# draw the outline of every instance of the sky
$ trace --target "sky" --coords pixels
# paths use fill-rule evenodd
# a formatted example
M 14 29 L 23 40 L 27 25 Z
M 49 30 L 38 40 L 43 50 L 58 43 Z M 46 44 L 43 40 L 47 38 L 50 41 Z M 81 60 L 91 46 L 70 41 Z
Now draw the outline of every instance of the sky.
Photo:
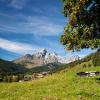
M 55 52 L 64 57 L 78 55 L 81 57 L 83 57 L 95 51 L 88 49 L 81 50 L 80 52 L 70 52 L 65 50 L 63 45 L 60 43 L 59 39 L 61 34 L 63 34 L 64 27 L 67 23 L 67 18 L 64 17 L 62 12 L 63 6 L 61 0 L 0 0 L 0 58 L 7 60 L 13 60 L 18 58 L 26 54 L 32 54 L 37 51 L 39 51 L 44 48 L 45 48 L 50 52 Z

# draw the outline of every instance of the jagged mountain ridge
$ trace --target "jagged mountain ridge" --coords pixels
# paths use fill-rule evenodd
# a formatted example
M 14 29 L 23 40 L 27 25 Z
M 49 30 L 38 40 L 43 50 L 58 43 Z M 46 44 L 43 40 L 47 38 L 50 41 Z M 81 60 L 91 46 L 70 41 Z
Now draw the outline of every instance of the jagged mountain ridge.
M 79 60 L 79 56 L 72 57 L 68 58 L 64 58 L 60 56 L 56 53 L 54 52 L 49 53 L 51 52 L 49 52 L 45 49 L 44 49 L 40 51 L 33 54 L 34 55 L 27 54 L 24 56 L 20 58 L 13 61 L 15 63 L 24 65 L 26 68 L 35 68 L 33 67 L 44 65 L 50 63 L 59 63 L 64 64 L 69 63 L 74 61 Z

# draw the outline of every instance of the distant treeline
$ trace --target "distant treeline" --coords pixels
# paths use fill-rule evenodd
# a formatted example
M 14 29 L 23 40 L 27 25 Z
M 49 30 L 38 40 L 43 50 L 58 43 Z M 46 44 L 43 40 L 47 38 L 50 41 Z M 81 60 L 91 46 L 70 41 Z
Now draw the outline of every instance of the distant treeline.
M 16 75 L 7 75 L 0 77 L 0 82 L 18 82 L 18 81 L 23 79 L 24 78 L 24 74 L 18 74 Z
M 0 59 L 0 81 L 9 82 L 14 81 L 18 81 L 19 78 L 23 76 L 24 73 L 26 73 L 27 69 L 24 67 L 18 64 L 15 64 L 10 61 L 7 61 Z

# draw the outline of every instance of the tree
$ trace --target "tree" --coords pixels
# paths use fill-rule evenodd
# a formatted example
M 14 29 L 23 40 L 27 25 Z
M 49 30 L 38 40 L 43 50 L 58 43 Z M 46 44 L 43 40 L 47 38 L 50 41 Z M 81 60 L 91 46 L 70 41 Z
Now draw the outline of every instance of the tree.
M 94 49 L 97 48 L 97 49 L 100 48 L 100 13 L 99 15 L 100 9 L 100 0 L 63 0 L 64 5 L 63 10 L 64 16 L 67 17 L 68 21 L 64 29 L 64 34 L 62 35 L 61 36 L 60 40 L 63 45 L 68 49 L 66 50 L 72 50 L 77 51 L 81 49 L 88 48 Z
M 14 76 L 13 74 L 12 78 L 12 82 L 18 82 L 19 81 L 18 76 Z
M 5 75 L 3 78 L 3 82 L 7 82 L 7 77 Z
M 7 82 L 12 82 L 12 76 L 7 76 Z

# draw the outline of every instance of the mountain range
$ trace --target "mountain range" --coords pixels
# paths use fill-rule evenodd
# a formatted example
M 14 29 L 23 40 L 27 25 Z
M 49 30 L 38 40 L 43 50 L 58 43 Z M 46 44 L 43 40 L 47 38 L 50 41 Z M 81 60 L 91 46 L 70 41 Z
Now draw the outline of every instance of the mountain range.
M 14 63 L 24 65 L 22 66 L 26 66 L 24 67 L 31 69 L 29 68 L 33 68 L 37 66 L 42 66 L 50 63 L 54 63 L 65 64 L 81 59 L 80 58 L 79 56 L 67 57 L 62 57 L 57 54 L 58 53 L 52 52 L 48 52 L 48 50 L 46 49 L 42 49 L 42 50 L 35 53 L 31 55 L 29 54 L 27 54 L 13 61 Z
M 27 73 L 31 73 L 36 72 L 36 73 L 46 71 L 55 72 L 53 71 L 61 70 L 67 67 L 71 67 L 77 65 L 75 64 L 79 64 L 83 62 L 90 62 L 92 63 L 88 65 L 91 66 L 100 66 L 100 48 L 98 51 L 85 57 L 85 58 L 80 59 L 82 60 L 78 60 L 79 58 L 78 56 L 74 57 L 66 58 L 68 57 L 62 58 L 64 57 L 60 57 L 55 53 L 49 53 L 47 50 L 43 50 L 39 52 L 35 53 L 32 55 L 30 55 L 28 54 L 16 60 L 12 61 L 8 61 L 1 59 L 0 60 L 0 76 L 2 76 L 12 74 L 25 73 L 29 72 Z M 63 64 L 65 63 L 70 63 L 68 64 Z M 51 54 L 52 56 L 52 57 L 50 56 Z M 45 53 L 43 52 L 45 51 Z M 39 56 L 40 55 L 42 56 Z M 61 59 L 58 59 L 59 58 Z M 41 62 L 38 62 L 39 61 Z

